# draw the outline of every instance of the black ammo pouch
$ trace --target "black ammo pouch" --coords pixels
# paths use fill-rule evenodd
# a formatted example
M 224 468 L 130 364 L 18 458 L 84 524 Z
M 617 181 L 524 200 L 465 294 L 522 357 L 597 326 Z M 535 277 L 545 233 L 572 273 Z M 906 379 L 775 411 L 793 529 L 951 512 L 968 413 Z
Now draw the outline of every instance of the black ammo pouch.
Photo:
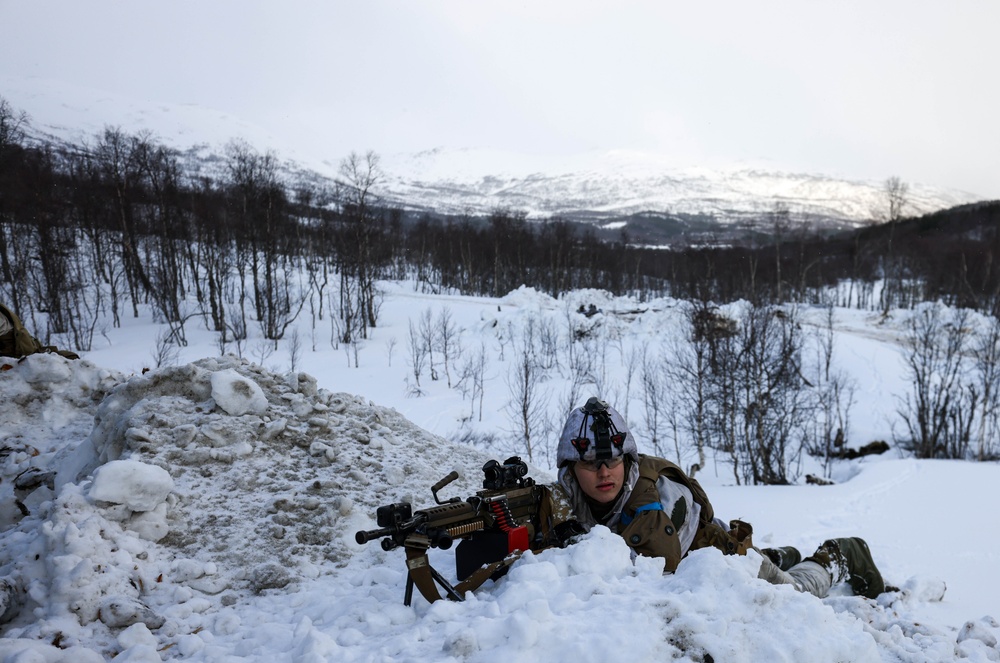
M 586 533 L 585 528 L 575 519 L 562 522 L 552 528 L 552 535 L 554 536 L 556 544 L 560 547 L 564 547 L 570 543 L 573 538 Z
M 455 552 L 456 574 L 459 580 L 464 580 L 484 566 L 504 559 L 516 550 L 524 550 L 528 548 L 527 544 L 512 539 L 513 533 L 500 530 L 489 529 L 476 532 L 469 537 L 460 541 Z M 503 565 L 489 577 L 495 581 L 507 573 L 510 565 Z

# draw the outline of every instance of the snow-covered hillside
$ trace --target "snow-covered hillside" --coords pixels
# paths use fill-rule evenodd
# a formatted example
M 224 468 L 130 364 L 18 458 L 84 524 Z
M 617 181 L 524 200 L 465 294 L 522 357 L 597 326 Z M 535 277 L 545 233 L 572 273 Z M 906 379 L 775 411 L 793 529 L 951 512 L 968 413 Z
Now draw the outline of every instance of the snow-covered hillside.
M 382 320 L 354 367 L 320 338 L 289 371 L 288 345 L 256 362 L 218 355 L 208 331 L 192 329 L 177 365 L 146 372 L 156 325 L 145 316 L 108 333 L 109 345 L 74 362 L 50 354 L 0 362 L 0 593 L 9 622 L 0 627 L 0 661 L 290 661 L 420 661 L 573 660 L 882 661 L 1000 660 L 995 553 L 998 529 L 988 506 L 1000 476 L 997 463 L 917 461 L 895 452 L 837 464 L 834 486 L 735 486 L 721 459 L 698 473 L 721 517 L 753 521 L 757 545 L 795 545 L 808 552 L 828 536 L 863 536 L 888 581 L 902 588 L 870 601 L 838 592 L 823 601 L 757 580 L 755 556 L 727 558 L 711 550 L 690 554 L 676 574 L 662 577 L 658 561 L 631 558 L 621 539 L 600 527 L 574 546 L 523 557 L 500 582 L 487 584 L 466 602 L 402 605 L 405 576 L 403 553 L 355 543 L 354 531 L 373 528 L 375 507 L 404 499 L 422 507 L 431 503 L 430 486 L 453 468 L 464 475 L 443 494 L 465 496 L 478 489 L 484 460 L 506 456 L 503 374 L 515 351 L 500 357 L 503 335 L 530 319 L 559 318 L 584 300 L 598 303 L 605 319 L 592 333 L 606 334 L 611 355 L 673 333 L 679 311 L 667 300 L 643 306 L 596 292 L 575 293 L 563 303 L 525 289 L 500 300 L 418 295 L 401 285 L 388 291 Z M 432 306 L 452 310 L 467 352 L 484 346 L 489 367 L 483 422 L 467 422 L 468 399 L 441 380 L 424 384 L 419 397 L 406 386 L 406 353 L 389 342 Z M 836 362 L 860 381 L 852 443 L 885 435 L 901 384 L 895 349 L 898 321 L 838 310 Z M 492 445 L 468 446 L 444 438 L 469 425 L 498 433 Z M 618 406 L 627 407 L 623 362 L 608 361 L 608 388 Z M 564 382 L 555 372 L 545 384 L 548 401 L 558 411 Z M 435 550 L 431 562 L 453 578 L 452 553 Z M 630 416 L 641 447 L 648 445 L 635 401 Z M 531 477 L 553 479 L 542 451 Z
M 881 214 L 883 181 L 858 181 L 836 176 L 785 172 L 773 166 L 743 164 L 709 167 L 675 163 L 662 157 L 629 151 L 605 151 L 555 157 L 470 148 L 457 149 L 441 147 L 414 154 L 390 153 L 380 155 L 385 176 L 377 190 L 386 200 L 409 209 L 448 214 L 485 215 L 500 207 L 524 212 L 531 218 L 561 217 L 596 222 L 643 212 L 708 216 L 723 224 L 763 218 L 779 203 L 789 208 L 792 221 L 838 227 L 866 223 Z M 29 113 L 35 135 L 77 142 L 89 141 L 106 126 L 117 126 L 128 132 L 147 130 L 164 143 L 189 154 L 191 167 L 221 153 L 226 141 L 241 137 L 260 151 L 273 150 L 288 171 L 329 182 L 338 178 L 338 165 L 346 155 L 328 153 L 323 144 L 288 144 L 260 127 L 238 117 L 189 104 L 143 102 L 106 91 L 43 80 L 0 77 L 0 92 L 13 106 Z M 917 215 L 983 199 L 978 195 L 912 182 L 906 214 Z
M 771 168 L 736 166 L 722 168 L 682 167 L 651 155 L 620 151 L 587 154 L 559 159 L 504 154 L 490 151 L 441 149 L 414 155 L 390 155 L 387 164 L 389 194 L 411 205 L 453 214 L 488 211 L 499 206 L 524 211 L 534 217 L 562 216 L 573 219 L 602 219 L 651 211 L 677 214 L 713 216 L 722 223 L 762 219 L 780 203 L 788 208 L 794 221 L 807 221 L 825 225 L 858 224 L 877 218 L 884 206 L 883 182 L 855 181 L 816 174 L 787 173 Z M 978 200 L 975 195 L 920 185 L 911 186 L 907 214 L 917 215 Z

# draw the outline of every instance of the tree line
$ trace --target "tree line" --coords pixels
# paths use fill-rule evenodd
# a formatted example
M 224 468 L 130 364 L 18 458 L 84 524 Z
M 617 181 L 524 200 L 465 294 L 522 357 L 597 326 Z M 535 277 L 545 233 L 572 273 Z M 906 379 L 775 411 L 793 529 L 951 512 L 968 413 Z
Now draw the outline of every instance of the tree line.
M 621 357 L 644 395 L 647 421 L 655 439 L 679 439 L 679 430 L 732 456 L 741 481 L 786 482 L 788 449 L 808 449 L 830 458 L 838 432 L 845 430 L 847 387 L 829 368 L 806 379 L 797 358 L 802 344 L 786 305 L 800 303 L 878 310 L 919 308 L 906 343 L 914 393 L 898 405 L 907 444 L 924 457 L 995 456 L 995 450 L 984 442 L 996 431 L 995 330 L 972 334 L 965 325 L 930 316 L 925 301 L 978 310 L 996 319 L 1000 282 L 996 257 L 1000 256 L 1000 202 L 971 205 L 914 219 L 905 217 L 907 187 L 894 177 L 886 183 L 883 209 L 872 211 L 878 221 L 851 233 L 825 234 L 794 224 L 789 211 L 779 203 L 730 243 L 657 250 L 637 246 L 624 231 L 614 242 L 599 239 L 593 227 L 566 219 L 532 220 L 516 210 L 498 209 L 485 217 L 416 215 L 377 196 L 385 176 L 375 153 L 347 155 L 334 181 L 290 177 L 276 155 L 234 139 L 215 160 L 194 163 L 146 133 L 131 134 L 110 126 L 80 145 L 29 138 L 29 119 L 0 98 L 0 295 L 44 341 L 88 351 L 106 319 L 114 326 L 148 306 L 167 330 L 157 343 L 161 353 L 186 343 L 186 324 L 195 317 L 216 334 L 220 351 L 244 354 L 248 337 L 259 336 L 275 347 L 301 315 L 311 320 L 311 339 L 287 339 L 295 344 L 326 342 L 354 353 L 379 320 L 381 279 L 404 280 L 425 291 L 500 296 L 524 284 L 557 297 L 570 290 L 594 288 L 643 300 L 666 296 L 687 300 L 692 311 L 690 345 L 669 355 L 693 357 L 692 364 L 659 365 L 638 356 Z M 553 329 L 541 324 L 526 337 L 509 339 L 521 362 L 508 381 L 522 439 L 529 445 L 539 408 L 533 373 L 557 365 Z M 600 391 L 604 379 L 583 336 L 569 341 L 564 361 L 578 388 L 587 381 Z M 439 368 L 482 404 L 483 358 L 460 362 L 445 345 Z M 438 372 L 430 342 L 430 320 L 411 328 L 412 391 L 420 391 L 421 360 Z M 661 376 L 680 367 L 672 382 L 695 378 L 681 396 L 702 399 L 669 407 Z M 716 303 L 747 301 L 747 313 L 736 327 L 712 315 Z M 971 383 L 960 359 L 972 353 L 982 377 Z
M 412 395 L 421 395 L 427 380 L 447 380 L 447 387 L 458 389 L 469 403 L 459 435 L 461 441 L 553 463 L 559 431 L 566 413 L 594 393 L 614 403 L 652 454 L 676 459 L 693 474 L 712 463 L 729 468 L 736 484 L 788 484 L 801 477 L 807 454 L 820 462 L 823 472 L 811 480 L 821 483 L 831 477 L 836 461 L 889 450 L 885 440 L 858 441 L 851 418 L 861 386 L 840 365 L 834 334 L 835 308 L 831 305 L 804 310 L 796 305 L 757 305 L 746 300 L 724 308 L 697 301 L 675 302 L 672 314 L 656 313 L 669 333 L 637 339 L 624 328 L 646 312 L 598 311 L 572 307 L 534 311 L 494 326 L 485 340 L 469 348 L 446 306 L 435 313 L 429 308 L 411 322 L 405 350 L 412 373 L 406 380 Z M 917 457 L 993 461 L 1000 457 L 1000 319 L 930 302 L 905 313 L 900 335 L 906 388 L 893 395 L 892 442 Z M 483 392 L 499 388 L 507 393 L 503 413 L 508 426 L 483 430 L 471 424 L 482 417 Z
M 411 280 L 424 289 L 499 297 L 524 284 L 556 296 L 572 289 L 597 288 L 642 299 L 663 296 L 717 303 L 743 299 L 758 304 L 786 302 L 823 303 L 885 311 L 933 300 L 994 314 L 1000 291 L 1000 203 L 984 204 L 906 220 L 906 186 L 893 177 L 886 184 L 884 209 L 872 212 L 883 221 L 853 232 L 828 235 L 795 223 L 782 203 L 747 227 L 739 242 L 663 250 L 636 246 L 625 231 L 613 242 L 599 240 L 593 227 L 558 218 L 535 222 L 516 210 L 497 209 L 486 217 L 416 217 L 376 196 L 384 177 L 375 153 L 346 156 L 334 181 L 288 177 L 276 156 L 235 139 L 209 164 L 192 164 L 148 133 L 131 134 L 110 126 L 84 145 L 63 144 L 27 139 L 28 118 L 0 98 L 0 293 L 37 326 L 44 339 L 65 334 L 79 349 L 88 349 L 98 311 L 107 311 L 116 326 L 122 315 L 148 303 L 170 327 L 173 339 L 183 344 L 185 319 L 203 315 L 225 344 L 245 338 L 248 321 L 259 325 L 265 338 L 277 341 L 305 306 L 321 321 L 328 312 L 339 319 L 336 335 L 347 344 L 377 324 L 379 300 L 376 284 L 382 278 Z M 197 311 L 183 308 L 189 291 L 197 303 Z M 296 283 L 299 265 L 309 278 Z
M 226 347 L 246 340 L 248 323 L 258 325 L 264 338 L 277 341 L 304 310 L 317 321 L 330 320 L 333 342 L 348 343 L 364 338 L 379 319 L 379 279 L 413 280 L 421 288 L 500 296 L 525 283 L 550 291 L 592 286 L 618 292 L 644 289 L 648 280 L 634 267 L 623 268 L 632 253 L 624 242 L 606 246 L 592 232 L 577 234 L 566 221 L 535 225 L 518 212 L 498 210 L 487 218 L 437 219 L 428 214 L 416 220 L 375 195 L 384 176 L 375 153 L 349 155 L 342 160 L 336 181 L 286 177 L 277 156 L 234 139 L 209 163 L 193 164 L 146 132 L 132 134 L 111 126 L 81 145 L 29 139 L 28 118 L 0 99 L 0 294 L 46 340 L 54 338 L 85 351 L 91 347 L 98 319 L 107 316 L 118 327 L 124 314 L 138 315 L 140 306 L 151 306 L 157 320 L 170 326 L 169 342 L 184 345 L 186 321 L 201 316 Z

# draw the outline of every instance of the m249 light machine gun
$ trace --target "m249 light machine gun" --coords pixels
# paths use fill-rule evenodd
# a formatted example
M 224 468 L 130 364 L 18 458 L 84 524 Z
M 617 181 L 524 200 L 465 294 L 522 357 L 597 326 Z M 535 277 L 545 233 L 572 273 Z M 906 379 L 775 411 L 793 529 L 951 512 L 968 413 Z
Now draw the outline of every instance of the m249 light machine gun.
M 410 503 L 402 502 L 379 507 L 375 513 L 379 529 L 357 532 L 355 538 L 360 545 L 381 537 L 381 547 L 387 551 L 400 547 L 405 548 L 408 573 L 404 602 L 408 607 L 411 603 L 414 584 L 430 603 L 443 598 L 435 584 L 440 585 L 449 600 L 463 601 L 466 593 L 475 590 L 490 578 L 498 579 L 522 552 L 529 549 L 535 537 L 539 505 L 544 489 L 527 476 L 527 465 L 515 455 L 502 463 L 492 459 L 483 466 L 483 489 L 463 502 L 457 497 L 441 501 L 437 492 L 458 478 L 458 472 L 452 472 L 430 488 L 437 505 L 414 512 Z M 427 554 L 430 548 L 450 549 L 455 539 L 461 539 L 456 549 L 456 572 L 459 582 L 454 586 L 430 565 Z

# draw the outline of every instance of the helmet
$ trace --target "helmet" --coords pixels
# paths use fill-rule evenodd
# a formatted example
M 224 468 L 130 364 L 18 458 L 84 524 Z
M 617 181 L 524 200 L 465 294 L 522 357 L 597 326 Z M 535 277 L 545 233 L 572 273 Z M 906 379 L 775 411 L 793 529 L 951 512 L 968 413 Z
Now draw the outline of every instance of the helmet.
M 610 459 L 620 456 L 629 456 L 633 461 L 638 462 L 638 452 L 634 439 L 621 415 L 604 401 L 592 396 L 584 406 L 571 411 L 564 426 L 557 449 L 557 466 L 563 467 L 574 461 L 597 461 Z

